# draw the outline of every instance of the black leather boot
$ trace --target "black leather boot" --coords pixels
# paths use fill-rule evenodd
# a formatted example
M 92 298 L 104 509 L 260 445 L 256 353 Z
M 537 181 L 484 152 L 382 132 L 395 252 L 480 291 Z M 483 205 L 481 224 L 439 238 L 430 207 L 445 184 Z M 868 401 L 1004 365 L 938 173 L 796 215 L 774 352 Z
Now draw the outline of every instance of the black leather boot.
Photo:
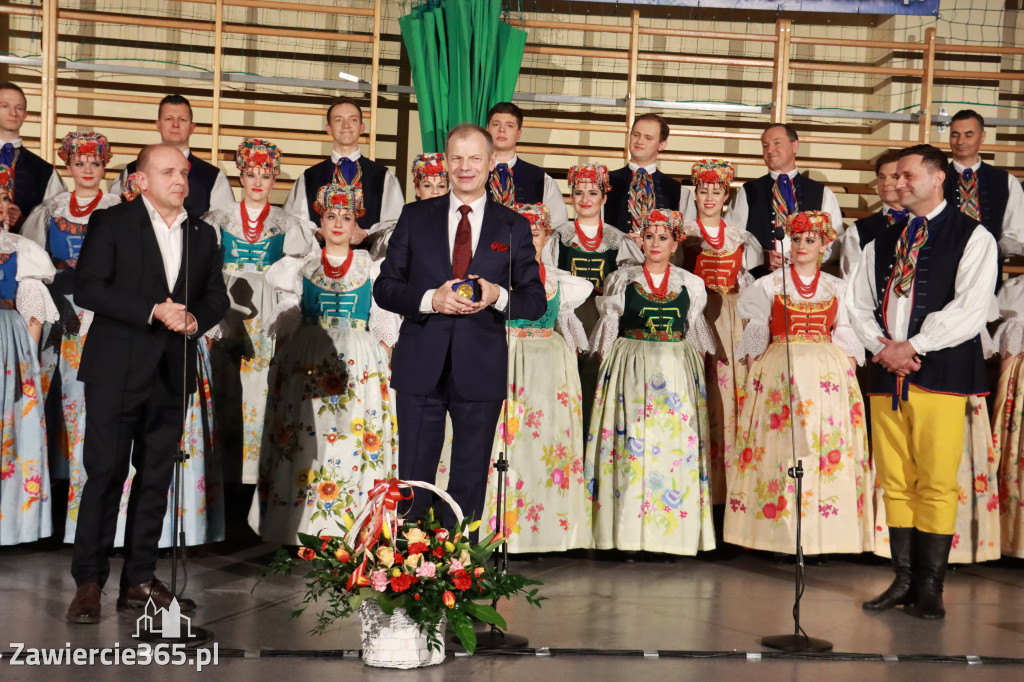
M 914 529 L 889 527 L 889 534 L 892 562 L 895 578 L 888 588 L 874 599 L 863 602 L 862 609 L 869 611 L 878 611 L 890 609 L 899 605 L 907 605 L 911 603 L 912 565 L 911 561 L 912 545 Z
M 915 530 L 913 544 L 913 574 L 912 587 L 915 597 L 913 605 L 904 609 L 905 613 L 927 620 L 935 620 L 944 618 L 945 612 L 942 596 L 944 580 L 953 538 L 953 535 L 942 535 Z

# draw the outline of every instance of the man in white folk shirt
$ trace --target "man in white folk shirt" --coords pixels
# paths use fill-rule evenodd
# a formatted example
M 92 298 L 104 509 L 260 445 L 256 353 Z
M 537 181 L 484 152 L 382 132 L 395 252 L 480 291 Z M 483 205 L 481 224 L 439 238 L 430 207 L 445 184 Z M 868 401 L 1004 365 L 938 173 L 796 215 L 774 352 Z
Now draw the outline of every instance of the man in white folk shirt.
M 945 614 L 942 593 L 946 568 L 954 534 L 959 489 L 957 473 L 962 453 L 967 397 L 988 394 L 980 336 L 994 297 L 998 266 L 996 241 L 985 227 L 944 200 L 946 156 L 932 145 L 918 145 L 901 151 L 897 167 L 897 189 L 902 206 L 910 212 L 903 222 L 878 234 L 866 248 L 851 277 L 846 304 L 852 327 L 873 357 L 868 376 L 873 455 L 877 479 L 883 490 L 895 579 L 883 593 L 862 605 L 865 610 L 876 611 L 904 605 L 906 613 L 925 619 L 942 619 Z
M 995 237 L 1002 255 L 1024 255 L 1024 190 L 1016 177 L 1004 170 L 982 161 L 979 151 L 986 138 L 984 117 L 970 109 L 958 111 L 952 118 L 950 125 L 950 147 L 953 158 L 947 170 L 944 190 L 947 201 L 970 217 L 982 223 Z
M 190 138 L 195 129 L 192 109 L 188 99 L 178 94 L 171 94 L 164 97 L 158 107 L 158 115 L 155 125 L 162 144 L 178 149 L 189 162 L 188 176 L 189 192 L 184 207 L 190 216 L 200 217 L 210 210 L 233 207 L 235 200 L 234 195 L 227 177 L 218 167 L 194 155 L 190 148 Z M 137 161 L 132 161 L 119 175 L 111 185 L 109 190 L 111 194 L 118 195 L 123 191 L 128 177 L 137 171 Z
M 388 241 L 404 205 L 404 199 L 397 177 L 384 166 L 365 157 L 360 152 L 359 139 L 365 131 L 362 109 L 354 99 L 343 96 L 337 98 L 328 106 L 325 130 L 334 143 L 330 157 L 305 170 L 294 184 L 283 207 L 289 213 L 317 224 L 321 220 L 314 208 L 317 193 L 322 186 L 332 183 L 344 186 L 357 186 L 362 189 L 365 213 L 357 222 L 358 227 L 352 237 L 351 247 L 368 248 L 375 259 L 383 256 Z
M 765 253 L 765 263 L 751 271 L 755 277 L 761 277 L 782 266 L 784 254 L 788 251 L 789 238 L 776 239 L 776 227 L 784 227 L 786 217 L 797 212 L 811 210 L 823 210 L 831 215 L 831 223 L 838 236 L 824 256 L 827 261 L 836 255 L 836 244 L 840 243 L 844 233 L 841 210 L 833 192 L 823 184 L 799 173 L 796 160 L 801 145 L 796 130 L 787 124 L 776 123 L 767 127 L 761 135 L 762 154 L 769 173 L 745 183 L 737 192 L 730 210 L 731 221 L 744 228 L 758 239 Z

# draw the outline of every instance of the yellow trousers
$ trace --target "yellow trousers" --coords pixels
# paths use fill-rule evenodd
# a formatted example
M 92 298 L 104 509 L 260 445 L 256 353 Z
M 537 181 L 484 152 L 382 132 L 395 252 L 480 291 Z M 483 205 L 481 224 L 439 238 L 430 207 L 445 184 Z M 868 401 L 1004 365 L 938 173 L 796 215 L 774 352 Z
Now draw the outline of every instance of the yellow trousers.
M 892 410 L 892 396 L 870 396 L 872 447 L 877 482 L 883 487 L 887 524 L 891 527 L 905 528 L 914 527 L 927 533 L 954 535 L 959 489 L 957 475 L 962 453 L 967 397 L 929 392 L 910 385 L 907 401 L 900 400 L 896 411 Z

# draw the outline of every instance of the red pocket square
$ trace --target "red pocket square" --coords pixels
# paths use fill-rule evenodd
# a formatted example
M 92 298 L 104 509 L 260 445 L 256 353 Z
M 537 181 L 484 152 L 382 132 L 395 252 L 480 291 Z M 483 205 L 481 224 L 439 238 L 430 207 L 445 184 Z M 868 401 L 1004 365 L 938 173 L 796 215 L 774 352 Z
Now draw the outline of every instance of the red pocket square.
M 495 241 L 491 243 L 490 247 L 492 251 L 499 252 L 508 252 L 509 248 L 507 244 Z

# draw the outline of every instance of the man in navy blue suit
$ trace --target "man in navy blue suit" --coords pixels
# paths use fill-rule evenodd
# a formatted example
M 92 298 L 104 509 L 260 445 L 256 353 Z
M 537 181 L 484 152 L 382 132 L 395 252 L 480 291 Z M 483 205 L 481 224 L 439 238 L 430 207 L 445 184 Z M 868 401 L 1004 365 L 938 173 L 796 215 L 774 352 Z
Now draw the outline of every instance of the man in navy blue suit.
M 515 319 L 539 320 L 547 306 L 527 220 L 512 210 L 491 201 L 484 190 L 496 160 L 490 133 L 476 125 L 465 123 L 452 128 L 445 143 L 452 193 L 404 206 L 373 289 L 375 300 L 382 307 L 405 317 L 392 358 L 392 386 L 396 392 L 400 448 L 399 477 L 406 480 L 434 481 L 444 439 L 446 411 L 453 425 L 452 456 L 448 491 L 469 517 L 482 518 L 491 447 L 506 388 L 507 353 L 504 324 L 507 311 Z M 410 518 L 422 517 L 432 503 L 430 497 L 421 493 L 414 500 Z M 474 301 L 457 294 L 458 284 L 470 278 L 480 284 Z M 448 511 L 443 520 L 452 527 L 454 516 Z

